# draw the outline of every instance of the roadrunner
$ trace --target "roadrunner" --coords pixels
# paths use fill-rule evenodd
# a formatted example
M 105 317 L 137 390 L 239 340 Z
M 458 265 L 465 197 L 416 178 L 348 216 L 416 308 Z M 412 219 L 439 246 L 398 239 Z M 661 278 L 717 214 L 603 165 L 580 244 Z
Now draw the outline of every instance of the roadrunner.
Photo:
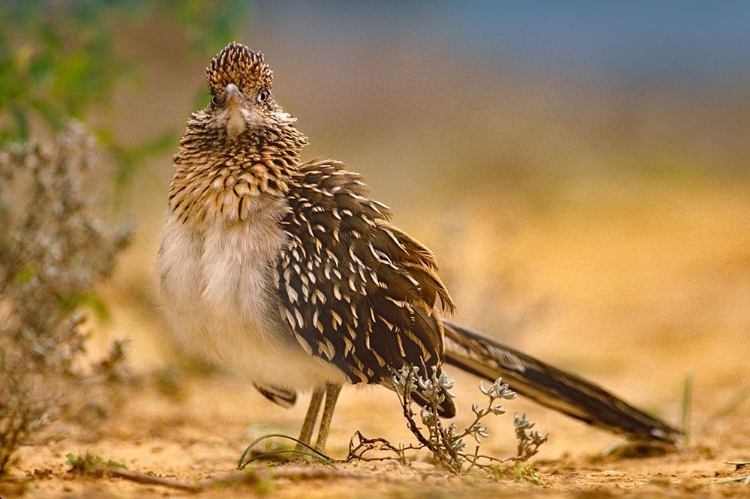
M 261 54 L 232 42 L 212 60 L 206 72 L 212 100 L 205 109 L 192 114 L 174 160 L 175 173 L 170 187 L 169 204 L 158 259 L 164 307 L 174 329 L 204 350 L 209 350 L 245 377 L 267 398 L 286 407 L 295 403 L 297 390 L 312 390 L 312 397 L 299 439 L 310 444 L 322 404 L 323 410 L 315 446 L 324 449 L 338 393 L 344 383 L 381 384 L 392 389 L 392 374 L 405 365 L 418 366 L 424 374 L 449 364 L 493 381 L 502 376 L 514 390 L 542 404 L 599 427 L 638 439 L 673 442 L 681 432 L 637 409 L 588 381 L 544 364 L 492 338 L 470 330 L 441 317 L 454 309 L 453 301 L 437 273 L 436 259 L 429 249 L 391 224 L 389 208 L 373 199 L 361 177 L 334 160 L 301 162 L 299 154 L 308 139 L 294 127 L 295 119 L 281 109 L 272 96 L 272 73 Z M 456 414 L 451 397 L 446 397 L 438 411 L 446 418 Z

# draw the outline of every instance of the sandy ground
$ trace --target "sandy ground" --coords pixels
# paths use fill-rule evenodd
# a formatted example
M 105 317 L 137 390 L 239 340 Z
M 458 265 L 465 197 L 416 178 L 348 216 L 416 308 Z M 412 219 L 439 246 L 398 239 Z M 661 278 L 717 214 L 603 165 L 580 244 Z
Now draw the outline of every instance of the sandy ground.
M 302 468 L 322 471 L 319 477 L 267 478 L 275 472 L 259 465 L 266 478 L 259 483 L 227 485 L 202 492 L 205 497 L 269 496 L 274 497 L 397 497 L 554 496 L 571 497 L 684 495 L 734 497 L 750 497 L 750 485 L 727 480 L 749 476 L 750 472 L 726 463 L 750 460 L 749 402 L 718 415 L 748 386 L 750 343 L 750 195 L 732 186 L 676 190 L 667 185 L 642 194 L 637 204 L 604 204 L 599 200 L 570 199 L 555 210 L 525 216 L 501 244 L 486 199 L 464 209 L 470 220 L 459 247 L 439 235 L 427 241 L 439 254 L 458 303 L 467 304 L 459 318 L 483 329 L 502 322 L 500 314 L 478 314 L 479 303 L 497 311 L 504 300 L 519 326 L 504 338 L 547 361 L 589 377 L 637 405 L 677 424 L 683 383 L 688 372 L 695 372 L 690 438 L 682 449 L 664 454 L 640 454 L 631 447 L 604 457 L 603 451 L 621 440 L 522 400 L 506 403 L 508 410 L 525 412 L 552 438 L 530 462 L 535 473 L 520 475 L 513 464 L 494 478 L 481 471 L 454 477 L 419 454 L 408 466 L 392 462 L 344 462 L 334 471 L 312 462 Z M 179 361 L 160 332 L 164 330 L 147 291 L 135 292 L 151 272 L 143 260 L 154 247 L 153 241 L 131 250 L 107 295 L 113 306 L 112 336 L 126 334 L 132 338 L 129 382 L 87 386 L 69 409 L 70 416 L 48 427 L 22 448 L 9 477 L 0 482 L 0 497 L 171 497 L 191 493 L 158 485 L 146 485 L 111 476 L 82 476 L 71 472 L 65 455 L 93 454 L 125 465 L 128 470 L 193 484 L 232 472 L 244 447 L 256 437 L 273 431 L 295 436 L 304 415 L 308 394 L 290 411 L 272 405 L 241 380 L 219 372 L 203 374 Z M 357 430 L 370 437 L 384 437 L 395 443 L 411 444 L 395 395 L 382 388 L 345 388 L 334 421 L 328 449 L 333 458 L 345 458 L 350 437 Z M 515 444 L 511 418 L 506 415 L 490 422 L 491 437 L 481 449 L 500 458 L 512 455 Z M 452 372 L 456 380 L 459 411 L 458 424 L 467 424 L 472 401 L 481 401 L 476 378 Z M 498 291 L 486 283 L 502 278 L 513 283 Z M 409 212 L 402 220 L 414 234 L 428 226 L 410 223 Z M 498 266 L 497 251 L 506 256 Z
M 535 413 L 538 426 L 551 430 L 553 441 L 532 460 L 535 476 L 518 477 L 514 465 L 494 478 L 478 471 L 459 478 L 430 463 L 425 454 L 406 466 L 393 462 L 360 462 L 337 464 L 337 470 L 353 474 L 350 478 L 332 476 L 336 471 L 311 462 L 301 466 L 320 470 L 329 476 L 315 479 L 269 479 L 258 485 L 236 485 L 203 492 L 208 497 L 227 497 L 269 494 L 274 497 L 470 497 L 479 493 L 494 496 L 538 495 L 563 496 L 687 494 L 747 497 L 748 485 L 721 481 L 749 475 L 724 462 L 747 458 L 750 441 L 746 428 L 747 410 L 722 419 L 715 427 L 692 438 L 683 451 L 642 458 L 615 454 L 603 458 L 602 449 L 619 439 L 565 420 L 545 415 L 543 410 L 517 403 L 508 406 Z M 90 453 L 124 464 L 128 470 L 174 479 L 189 485 L 231 474 L 245 445 L 261 434 L 272 432 L 294 434 L 303 410 L 278 411 L 236 381 L 211 377 L 193 380 L 180 401 L 171 399 L 153 385 L 119 389 L 116 411 L 108 417 L 82 425 L 58 425 L 42 439 L 21 450 L 21 464 L 12 476 L 21 482 L 7 481 L 0 484 L 0 497 L 11 497 L 24 491 L 28 497 L 148 497 L 190 494 L 165 487 L 135 483 L 116 477 L 89 477 L 71 473 L 65 455 Z M 393 442 L 411 442 L 404 430 L 393 395 L 349 390 L 342 401 L 329 451 L 332 456 L 344 459 L 350 432 L 356 427 L 368 436 L 385 435 Z M 495 435 L 482 449 L 500 457 L 511 455 L 513 442 L 510 423 L 500 418 L 490 426 Z M 374 418 L 373 407 L 379 408 Z

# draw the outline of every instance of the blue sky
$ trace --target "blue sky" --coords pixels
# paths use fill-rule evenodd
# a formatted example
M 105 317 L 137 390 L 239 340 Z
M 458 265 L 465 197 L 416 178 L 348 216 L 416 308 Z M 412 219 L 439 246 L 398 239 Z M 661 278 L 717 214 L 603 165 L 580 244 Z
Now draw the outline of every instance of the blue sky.
M 629 77 L 639 80 L 667 80 L 682 79 L 707 81 L 742 78 L 746 81 L 750 78 L 750 1 L 726 0 L 722 1 L 674 0 L 587 1 L 523 0 L 490 1 L 349 2 L 330 0 L 319 2 L 259 2 L 260 22 L 267 17 L 275 18 L 280 26 L 304 32 L 315 37 L 341 41 L 355 40 L 407 39 L 444 44 L 492 61 L 502 60 L 531 67 L 549 67 L 556 70 L 591 71 L 620 80 Z

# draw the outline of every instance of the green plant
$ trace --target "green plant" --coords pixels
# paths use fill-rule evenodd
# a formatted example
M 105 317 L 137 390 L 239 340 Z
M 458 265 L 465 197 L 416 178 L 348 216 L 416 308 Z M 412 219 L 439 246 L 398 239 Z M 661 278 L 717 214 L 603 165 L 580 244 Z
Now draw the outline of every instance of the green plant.
M 89 177 L 95 142 L 80 123 L 68 121 L 54 143 L 44 145 L 32 142 L 10 146 L 0 152 L 0 303 L 0 456 L 0 472 L 5 470 L 16 447 L 45 420 L 53 419 L 57 385 L 63 377 L 75 375 L 73 366 L 85 351 L 87 334 L 83 327 L 85 316 L 81 312 L 84 308 L 106 310 L 94 291 L 95 284 L 112 273 L 118 252 L 128 243 L 129 230 L 109 223 L 96 214 L 101 209 L 92 194 L 84 191 L 81 186 Z M 102 373 L 113 372 L 124 359 L 123 344 L 115 342 L 109 356 L 95 367 Z
M 81 364 L 89 335 L 84 325 L 87 310 L 106 319 L 107 308 L 96 292 L 96 284 L 113 272 L 117 254 L 127 244 L 129 231 L 110 221 L 105 214 L 111 201 L 148 157 L 166 150 L 177 138 L 173 129 L 153 136 L 136 145 L 123 145 L 105 118 L 116 92 L 136 90 L 141 60 L 120 50 L 124 38 L 148 20 L 160 19 L 194 51 L 204 57 L 226 42 L 246 19 L 247 6 L 241 0 L 224 0 L 215 2 L 75 0 L 52 2 L 12 0 L 0 4 L 0 474 L 10 466 L 15 449 L 45 422 L 54 420 L 65 380 L 77 377 L 76 366 Z M 125 357 L 125 341 L 115 341 L 108 355 L 93 365 L 93 371 L 106 379 L 116 378 Z M 115 163 L 114 183 L 102 166 Z M 82 126 L 84 120 L 97 125 Z
M 66 460 L 70 468 L 69 472 L 73 473 L 89 475 L 97 475 L 101 473 L 102 468 L 127 469 L 127 467 L 122 463 L 110 460 L 105 460 L 99 456 L 88 452 L 83 455 L 75 455 L 71 453 L 66 455 Z
M 515 470 L 514 475 L 515 481 L 528 481 L 536 483 L 540 483 L 541 479 L 536 470 L 534 466 L 529 464 L 530 465 L 526 465 L 518 466 Z
M 118 48 L 129 33 L 149 20 L 160 19 L 178 35 L 184 37 L 186 58 L 191 53 L 206 57 L 232 38 L 249 16 L 248 4 L 239 0 L 224 0 L 213 2 L 197 2 L 141 0 L 114 2 L 107 0 L 65 0 L 57 2 L 10 0 L 0 5 L 0 147 L 13 143 L 23 143 L 42 132 L 55 134 L 61 131 L 67 118 L 89 122 L 92 115 L 106 116 L 116 91 L 133 91 L 138 88 L 143 64 L 137 57 L 125 55 Z M 177 129 L 166 130 L 139 143 L 126 145 L 119 140 L 108 119 L 100 120 L 89 123 L 99 144 L 118 166 L 116 177 L 118 193 L 150 156 L 167 151 L 178 138 Z
M 384 439 L 366 439 L 357 431 L 350 442 L 349 459 L 361 459 L 370 451 L 376 450 L 394 453 L 399 461 L 405 462 L 405 452 L 411 450 L 428 449 L 436 460 L 454 473 L 464 473 L 476 467 L 491 471 L 499 464 L 511 461 L 522 462 L 536 454 L 539 447 L 548 440 L 548 435 L 532 430 L 534 423 L 527 420 L 525 415 L 514 414 L 514 424 L 518 446 L 517 455 L 504 459 L 500 459 L 480 453 L 481 441 L 490 435 L 483 419 L 489 416 L 499 416 L 506 412 L 498 401 L 515 399 L 516 393 L 499 379 L 487 388 L 480 382 L 479 389 L 487 398 L 485 405 L 472 404 L 475 419 L 460 432 L 455 423 L 445 424 L 438 415 L 438 408 L 446 396 L 453 396 L 450 391 L 454 382 L 445 374 L 434 369 L 429 377 L 421 376 L 417 366 L 405 367 L 394 374 L 392 381 L 401 403 L 407 426 L 420 444 L 396 447 Z M 413 405 L 415 394 L 422 400 L 428 402 L 419 410 L 419 425 Z M 470 450 L 467 441 L 475 442 L 474 448 Z

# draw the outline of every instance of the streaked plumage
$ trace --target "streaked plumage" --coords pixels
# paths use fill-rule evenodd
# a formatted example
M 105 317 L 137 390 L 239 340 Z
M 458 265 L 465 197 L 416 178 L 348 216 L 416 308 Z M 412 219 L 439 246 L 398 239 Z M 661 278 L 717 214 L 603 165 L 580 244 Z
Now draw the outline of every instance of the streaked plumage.
M 294 404 L 297 389 L 313 389 L 315 396 L 303 428 L 303 439 L 308 439 L 325 389 L 327 401 L 317 445 L 323 445 L 340 384 L 347 383 L 378 383 L 390 386 L 391 373 L 405 364 L 440 369 L 447 355 L 442 311 L 450 313 L 455 306 L 438 275 L 435 258 L 427 248 L 392 225 L 388 208 L 373 199 L 361 178 L 336 160 L 301 162 L 298 154 L 308 139 L 294 127 L 295 119 L 281 110 L 271 95 L 272 73 L 259 54 L 233 42 L 214 58 L 206 71 L 213 101 L 206 109 L 193 113 L 174 159 L 175 173 L 170 189 L 169 206 L 158 259 L 165 309 L 175 331 L 200 350 L 209 350 L 252 381 L 267 398 L 286 406 Z M 493 341 L 448 323 L 448 361 L 483 376 L 495 375 L 498 366 L 511 357 L 522 364 L 534 359 L 503 352 L 503 345 L 488 347 Z M 563 404 L 548 404 L 575 417 L 641 438 L 672 440 L 677 432 L 626 404 L 604 417 L 584 407 L 579 412 Z M 578 379 L 570 389 L 584 397 L 604 397 L 606 405 L 616 399 L 601 390 L 586 390 L 587 382 Z M 565 377 L 548 380 L 554 398 L 567 387 Z M 440 413 L 452 417 L 456 410 L 448 396 Z M 531 396 L 544 392 L 545 381 L 539 377 Z M 617 418 L 645 420 L 641 426 L 618 422 Z M 565 373 L 551 369 L 533 371 L 554 377 Z M 512 370 L 521 379 L 527 370 Z

